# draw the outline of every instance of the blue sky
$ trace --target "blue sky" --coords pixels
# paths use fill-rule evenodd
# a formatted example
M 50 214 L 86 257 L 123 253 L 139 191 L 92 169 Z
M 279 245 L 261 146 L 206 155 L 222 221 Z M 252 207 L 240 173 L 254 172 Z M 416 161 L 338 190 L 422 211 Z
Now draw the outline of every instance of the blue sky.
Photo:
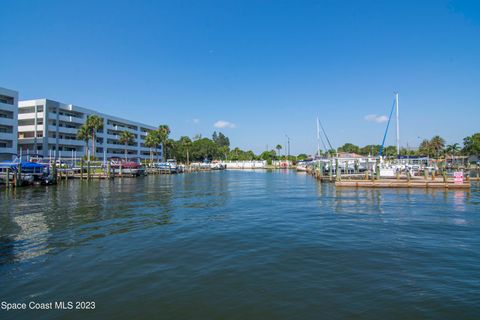
M 360 145 L 381 143 L 385 126 L 381 116 L 388 115 L 396 90 L 400 93 L 401 145 L 417 146 L 422 138 L 440 134 L 450 143 L 461 142 L 464 137 L 480 130 L 480 1 L 158 1 L 2 1 L 0 25 L 0 86 L 19 90 L 21 99 L 44 97 L 155 125 L 166 123 L 171 127 L 173 137 L 200 134 L 210 137 L 214 130 L 220 130 L 230 137 L 232 145 L 259 152 L 285 142 L 285 133 L 291 137 L 291 153 L 312 152 L 316 149 L 316 116 L 320 117 L 334 146 L 349 142 Z M 386 143 L 395 144 L 393 129 Z

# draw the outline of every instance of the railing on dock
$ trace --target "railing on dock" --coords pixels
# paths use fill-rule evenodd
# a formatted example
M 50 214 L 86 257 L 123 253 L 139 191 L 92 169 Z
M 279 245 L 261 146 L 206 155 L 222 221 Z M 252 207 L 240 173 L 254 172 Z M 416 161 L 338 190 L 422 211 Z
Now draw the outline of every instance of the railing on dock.
M 381 187 L 404 188 L 422 187 L 423 188 L 470 188 L 472 181 L 480 181 L 480 165 L 476 164 L 468 164 L 464 166 L 455 166 L 447 169 L 445 162 L 438 161 L 438 166 L 434 167 L 423 167 L 415 174 L 409 170 L 397 170 L 393 176 L 381 176 L 380 163 L 378 159 L 373 166 L 361 168 L 358 161 L 359 160 L 345 161 L 340 165 L 338 159 L 330 159 L 327 161 L 320 161 L 308 167 L 306 171 L 322 182 L 331 182 L 340 187 Z

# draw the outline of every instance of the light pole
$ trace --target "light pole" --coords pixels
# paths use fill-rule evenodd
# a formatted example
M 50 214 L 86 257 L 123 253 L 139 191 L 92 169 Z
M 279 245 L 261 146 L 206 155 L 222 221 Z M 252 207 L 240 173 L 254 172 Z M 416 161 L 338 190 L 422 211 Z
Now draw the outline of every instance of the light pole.
M 290 139 L 288 135 L 286 133 L 285 135 L 287 139 L 287 163 L 288 165 L 288 159 L 290 155 Z

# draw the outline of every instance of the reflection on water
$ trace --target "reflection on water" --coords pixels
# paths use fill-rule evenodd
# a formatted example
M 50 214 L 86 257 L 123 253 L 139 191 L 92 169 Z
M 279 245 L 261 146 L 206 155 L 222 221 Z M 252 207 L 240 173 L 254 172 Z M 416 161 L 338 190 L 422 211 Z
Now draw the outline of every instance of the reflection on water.
M 225 206 L 230 193 L 229 182 L 221 173 L 213 172 L 209 174 L 195 173 L 188 175 L 168 175 L 138 179 L 117 179 L 110 181 L 66 181 L 56 186 L 32 188 L 15 189 L 2 195 L 1 235 L 0 256 L 0 264 L 13 261 L 19 261 L 45 254 L 52 250 L 61 250 L 103 237 L 129 232 L 171 223 L 171 213 L 177 207 L 196 209 L 205 209 Z M 210 217 L 215 219 L 223 217 L 224 213 Z M 233 187 L 237 182 L 230 181 Z
M 0 250 L 0 263 L 23 260 L 45 254 L 51 251 L 63 250 L 102 237 L 151 227 L 160 224 L 170 223 L 171 202 L 173 184 L 166 175 L 162 184 L 157 186 L 151 179 L 138 180 L 132 179 L 117 179 L 113 181 L 68 181 L 52 187 L 26 188 L 14 190 L 14 192 L 4 194 L 2 199 L 1 232 L 3 241 Z
M 164 318 L 317 318 L 319 314 L 332 318 L 473 318 L 478 312 L 480 262 L 480 187 L 475 183 L 471 191 L 455 191 L 412 189 L 374 189 L 336 188 L 331 184 L 318 182 L 309 176 L 289 170 L 205 172 L 107 181 L 65 181 L 56 186 L 24 188 L 4 191 L 0 194 L 0 272 L 2 276 L 0 295 L 11 301 L 22 301 L 28 297 L 46 301 L 58 298 L 76 300 L 88 298 L 97 301 L 96 317 L 111 317 L 114 309 L 116 318 L 156 318 L 160 307 Z M 11 318 L 32 318 L 32 314 L 7 314 Z M 73 315 L 68 313 L 55 313 L 53 317 Z

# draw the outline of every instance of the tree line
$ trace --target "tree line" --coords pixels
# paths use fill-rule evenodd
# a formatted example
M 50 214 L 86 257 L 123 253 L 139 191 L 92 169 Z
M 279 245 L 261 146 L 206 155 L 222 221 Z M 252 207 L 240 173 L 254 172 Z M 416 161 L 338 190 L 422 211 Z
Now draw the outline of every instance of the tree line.
M 455 143 L 446 145 L 445 139 L 438 135 L 435 136 L 430 139 L 424 139 L 416 150 L 404 148 L 400 148 L 400 154 L 407 156 L 424 156 L 440 158 L 446 156 L 457 156 L 462 155 L 467 156 L 480 154 L 480 133 L 476 133 L 463 139 L 463 147 L 461 147 L 459 143 Z M 356 153 L 362 155 L 377 155 L 380 153 L 381 145 L 369 145 L 362 147 L 360 147 L 350 143 L 345 143 L 344 145 L 338 148 L 338 152 Z M 397 150 L 396 146 L 388 146 L 383 148 L 383 155 L 388 156 L 393 156 L 397 155 Z
M 300 154 L 296 156 L 281 156 L 282 145 L 278 144 L 275 148 L 257 155 L 251 150 L 243 150 L 237 147 L 230 150 L 230 139 L 221 132 L 213 132 L 211 139 L 197 135 L 192 138 L 182 135 L 178 140 L 170 139 L 170 129 L 168 125 L 162 124 L 155 130 L 148 131 L 143 144 L 150 149 L 150 161 L 160 161 L 158 155 L 163 147 L 162 160 L 173 159 L 183 163 L 197 162 L 207 160 L 228 160 L 235 161 L 266 160 L 269 164 L 274 160 L 302 160 L 308 158 L 308 154 Z M 458 142 L 446 146 L 445 139 L 437 135 L 429 139 L 424 139 L 420 144 L 419 148 L 415 150 L 404 148 L 400 149 L 400 155 L 438 157 L 464 155 L 480 155 L 480 133 L 476 133 L 463 139 L 463 148 Z M 98 115 L 90 115 L 77 132 L 77 139 L 85 142 L 86 157 L 94 158 L 95 138 L 98 131 L 103 129 L 103 121 Z M 338 152 L 354 153 L 366 156 L 375 156 L 380 154 L 381 145 L 368 145 L 361 147 L 350 143 L 346 143 L 336 150 L 330 150 L 325 153 L 334 155 Z M 119 142 L 124 145 L 126 159 L 128 152 L 128 146 L 136 143 L 134 135 L 128 131 L 122 131 L 119 136 Z M 396 146 L 386 146 L 383 150 L 383 156 L 395 156 L 397 152 Z M 92 143 L 92 150 L 90 153 L 89 144 L 90 139 Z

